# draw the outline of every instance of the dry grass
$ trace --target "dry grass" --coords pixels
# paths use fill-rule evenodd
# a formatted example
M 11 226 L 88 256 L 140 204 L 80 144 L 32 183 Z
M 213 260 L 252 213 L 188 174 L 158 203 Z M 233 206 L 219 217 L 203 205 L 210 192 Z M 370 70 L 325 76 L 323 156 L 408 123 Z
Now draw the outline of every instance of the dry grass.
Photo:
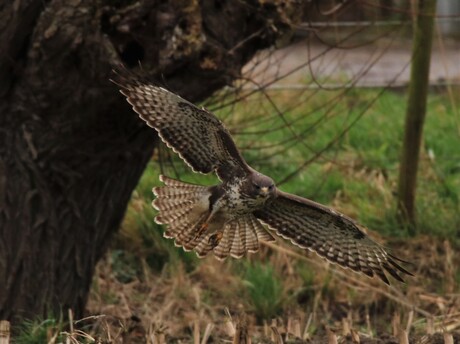
M 211 257 L 203 260 L 191 272 L 186 272 L 182 264 L 166 267 L 159 273 L 146 268 L 142 277 L 129 283 L 122 283 L 115 278 L 109 256 L 98 265 L 93 288 L 88 305 L 88 313 L 105 315 L 93 319 L 89 333 L 104 333 L 103 342 L 122 343 L 163 343 L 167 342 L 188 343 L 211 343 L 222 342 L 245 343 L 246 337 L 254 342 L 279 343 L 326 340 L 330 343 L 351 342 L 376 343 L 404 343 L 407 338 L 422 343 L 444 342 L 443 334 L 454 333 L 457 339 L 460 326 L 460 303 L 458 279 L 453 274 L 460 261 L 448 242 L 426 237 L 420 237 L 409 241 L 403 240 L 390 242 L 392 247 L 399 247 L 399 252 L 413 260 L 417 268 L 415 277 L 407 281 L 407 285 L 400 284 L 389 287 L 376 280 L 366 278 L 329 265 L 316 257 L 291 248 L 281 243 L 264 248 L 260 253 L 250 257 L 250 261 L 267 262 L 283 277 L 283 291 L 286 297 L 281 312 L 272 318 L 258 320 L 253 306 L 247 296 L 247 287 L 238 270 L 241 266 L 232 261 L 221 263 Z M 313 271 L 313 282 L 306 293 L 304 282 L 295 271 L 305 265 Z

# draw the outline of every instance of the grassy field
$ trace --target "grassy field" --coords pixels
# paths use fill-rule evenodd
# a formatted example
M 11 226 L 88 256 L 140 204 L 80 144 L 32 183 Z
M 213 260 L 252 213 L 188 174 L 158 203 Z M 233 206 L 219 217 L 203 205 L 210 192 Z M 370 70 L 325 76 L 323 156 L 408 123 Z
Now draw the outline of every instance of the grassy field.
M 424 135 L 417 194 L 418 233 L 414 238 L 395 221 L 395 196 L 405 110 L 405 95 L 394 91 L 352 89 L 323 92 L 276 91 L 267 94 L 276 107 L 262 94 L 255 94 L 234 105 L 215 111 L 231 130 L 247 161 L 255 168 L 277 180 L 280 188 L 331 206 L 356 219 L 369 229 L 370 235 L 392 249 L 395 254 L 413 263 L 407 267 L 417 275 L 405 284 L 394 283 L 390 286 L 329 265 L 312 253 L 300 251 L 279 239 L 275 245 L 265 246 L 259 252 L 239 261 L 232 259 L 220 263 L 211 256 L 201 260 L 192 253 L 186 253 L 162 237 L 163 228 L 153 222 L 155 212 L 150 205 L 153 198 L 151 188 L 157 185 L 160 172 L 186 181 L 211 185 L 218 182 L 215 177 L 194 174 L 178 159 L 163 148 L 155 153 L 134 193 L 121 229 L 105 259 L 98 265 L 88 306 L 88 314 L 105 316 L 88 318 L 87 331 L 120 343 L 143 343 L 147 336 L 151 343 L 174 342 L 181 343 L 231 342 L 236 328 L 247 328 L 254 342 L 294 342 L 295 338 L 325 338 L 333 332 L 343 337 L 358 335 L 363 343 L 378 338 L 390 344 L 393 333 L 407 333 L 414 339 L 438 331 L 452 332 L 460 327 L 460 257 L 456 253 L 460 247 L 460 148 L 460 106 L 443 90 L 431 92 Z M 217 99 L 209 108 L 218 108 Z

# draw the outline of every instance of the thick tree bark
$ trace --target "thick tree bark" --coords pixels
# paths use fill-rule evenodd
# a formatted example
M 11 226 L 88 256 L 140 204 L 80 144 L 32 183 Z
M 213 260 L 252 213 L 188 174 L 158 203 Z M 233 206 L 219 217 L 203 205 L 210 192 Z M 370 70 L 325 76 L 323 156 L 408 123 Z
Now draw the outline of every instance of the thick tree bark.
M 280 34 L 289 30 L 291 23 L 299 15 L 294 2 L 260 1 L 170 1 L 52 0 L 30 0 L 18 1 L 0 0 L 0 143 L 0 319 L 15 319 L 19 317 L 44 316 L 72 308 L 77 317 L 82 316 L 95 265 L 105 251 L 113 233 L 118 229 L 131 194 L 156 144 L 155 134 L 139 121 L 114 86 L 109 83 L 111 65 L 123 63 L 131 68 L 142 62 L 144 73 L 166 83 L 167 87 L 194 101 L 202 99 L 239 76 L 240 69 L 256 51 L 273 43 Z

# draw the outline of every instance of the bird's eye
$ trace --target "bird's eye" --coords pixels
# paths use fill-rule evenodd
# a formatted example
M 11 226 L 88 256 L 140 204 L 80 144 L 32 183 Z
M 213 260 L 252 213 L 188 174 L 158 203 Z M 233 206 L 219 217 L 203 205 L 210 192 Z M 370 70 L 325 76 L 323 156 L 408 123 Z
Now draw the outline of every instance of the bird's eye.
M 256 189 L 260 189 L 260 186 L 256 184 L 253 184 Z
M 274 186 L 273 184 L 269 186 L 270 191 L 271 190 L 275 187 Z

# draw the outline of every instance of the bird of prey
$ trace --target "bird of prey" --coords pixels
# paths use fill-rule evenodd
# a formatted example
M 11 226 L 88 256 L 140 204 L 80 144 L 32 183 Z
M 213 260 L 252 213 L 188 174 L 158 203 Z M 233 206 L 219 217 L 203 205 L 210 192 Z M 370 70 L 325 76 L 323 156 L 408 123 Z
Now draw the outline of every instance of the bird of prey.
M 147 82 L 124 70 L 116 72 L 115 82 L 135 111 L 149 126 L 156 130 L 163 142 L 183 159 L 194 172 L 207 173 L 215 172 L 222 183 L 211 186 L 194 185 L 164 176 L 159 177 L 165 185 L 152 189 L 156 197 L 152 204 L 159 212 L 155 219 L 156 223 L 167 225 L 164 236 L 175 240 L 176 246 L 181 246 L 187 251 L 194 250 L 200 258 L 211 252 L 220 260 L 229 256 L 240 258 L 248 252 L 256 252 L 259 248 L 259 241 L 274 241 L 273 233 L 302 248 L 311 250 L 329 261 L 372 277 L 376 275 L 389 285 L 385 271 L 398 280 L 403 281 L 400 273 L 412 275 L 396 261 L 401 261 L 367 236 L 352 219 L 332 209 L 307 199 L 278 190 L 273 180 L 250 167 L 237 148 L 229 132 L 218 118 L 204 108 L 200 108 L 170 91 Z

